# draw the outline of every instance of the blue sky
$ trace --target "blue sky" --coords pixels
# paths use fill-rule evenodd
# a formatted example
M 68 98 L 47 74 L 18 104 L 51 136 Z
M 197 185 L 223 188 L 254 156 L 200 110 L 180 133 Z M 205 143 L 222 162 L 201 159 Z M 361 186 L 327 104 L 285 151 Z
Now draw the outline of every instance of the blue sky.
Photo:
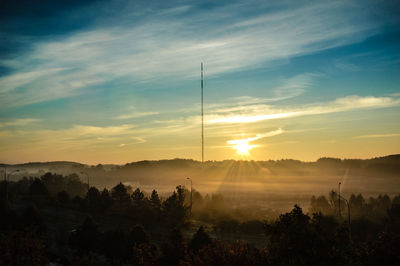
M 314 160 L 323 156 L 366 158 L 400 152 L 399 108 L 400 104 L 400 40 L 399 1 L 131 1 L 42 1 L 34 4 L 30 1 L 6 1 L 1 3 L 0 20 L 0 161 L 9 162 L 68 160 L 92 163 L 122 163 L 138 160 L 182 157 L 200 159 L 200 61 L 205 63 L 205 109 L 206 159 L 219 160 L 232 158 L 261 160 L 287 158 Z M 249 153 L 237 154 L 234 143 L 246 144 Z

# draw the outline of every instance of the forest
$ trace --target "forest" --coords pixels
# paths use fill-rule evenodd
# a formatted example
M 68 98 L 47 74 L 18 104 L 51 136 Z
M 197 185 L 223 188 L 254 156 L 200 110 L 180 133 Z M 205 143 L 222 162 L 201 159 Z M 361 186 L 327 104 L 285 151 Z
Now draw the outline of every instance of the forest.
M 0 238 L 1 254 L 0 260 L 2 265 L 45 265 L 51 263 L 58 265 L 393 265 L 400 261 L 400 195 L 393 196 L 383 195 L 365 198 L 360 194 L 353 194 L 346 200 L 340 200 L 334 189 L 325 195 L 314 195 L 309 200 L 309 209 L 303 209 L 294 202 L 290 211 L 281 213 L 272 210 L 256 215 L 253 210 L 237 209 L 221 194 L 205 195 L 195 189 L 191 191 L 183 186 L 177 186 L 174 191 L 161 195 L 155 190 L 148 192 L 120 182 L 109 189 L 89 186 L 75 174 L 65 176 L 49 172 L 39 177 L 25 177 L 15 181 L 4 181 L 0 182 L 1 203 Z

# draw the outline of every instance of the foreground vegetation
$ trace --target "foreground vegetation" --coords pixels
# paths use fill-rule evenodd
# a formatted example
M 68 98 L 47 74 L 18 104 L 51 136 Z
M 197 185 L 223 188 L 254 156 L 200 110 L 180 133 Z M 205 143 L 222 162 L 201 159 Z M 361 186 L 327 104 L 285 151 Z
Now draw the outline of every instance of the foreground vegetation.
M 222 196 L 202 197 L 200 193 L 194 191 L 190 207 L 189 192 L 179 185 L 173 193 L 163 198 L 154 189 L 149 196 L 138 188 L 134 190 L 130 187 L 120 183 L 109 189 L 98 190 L 95 186 L 89 188 L 75 175 L 64 176 L 48 173 L 39 178 L 24 178 L 15 182 L 1 182 L 0 187 L 1 200 L 0 213 L 0 245 L 1 249 L 0 260 L 1 265 L 44 265 L 54 261 L 63 265 L 338 265 L 393 265 L 400 263 L 400 196 L 392 198 L 385 195 L 365 200 L 362 195 L 351 195 L 348 205 L 353 215 L 349 225 L 347 218 L 348 207 L 342 200 L 340 204 L 333 190 L 327 197 L 321 196 L 311 198 L 310 210 L 307 214 L 297 205 L 289 212 L 280 215 L 276 218 L 272 215 L 263 219 L 245 219 L 224 208 Z

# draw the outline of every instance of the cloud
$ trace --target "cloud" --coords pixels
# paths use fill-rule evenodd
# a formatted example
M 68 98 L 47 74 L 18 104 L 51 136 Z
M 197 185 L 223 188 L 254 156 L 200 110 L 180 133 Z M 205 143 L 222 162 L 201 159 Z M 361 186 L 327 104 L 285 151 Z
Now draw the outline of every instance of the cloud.
M 134 140 L 134 142 L 124 143 L 122 143 L 118 146 L 122 148 L 127 146 L 129 145 L 133 145 L 145 143 L 146 141 L 145 139 L 138 137 L 132 137 L 129 139 Z
M 361 139 L 376 138 L 380 138 L 395 137 L 399 137 L 400 135 L 400 133 L 395 133 L 391 134 L 374 134 L 366 135 L 356 136 L 353 138 Z
M 348 4 L 345 0 L 307 5 L 284 2 L 280 5 L 257 3 L 257 11 L 251 16 L 242 16 L 244 11 L 254 11 L 254 3 L 239 4 L 235 3 L 207 10 L 200 9 L 194 5 L 168 10 L 155 10 L 151 16 L 142 16 L 134 10 L 125 10 L 121 17 L 120 23 L 105 27 L 105 23 L 100 23 L 89 30 L 74 32 L 56 39 L 45 39 L 34 43 L 31 50 L 14 58 L 19 63 L 12 69 L 12 73 L 0 79 L 0 86 L 7 97 L 2 97 L 0 103 L 4 106 L 23 105 L 77 95 L 94 86 L 110 86 L 110 82 L 123 80 L 132 85 L 141 82 L 150 82 L 164 83 L 166 79 L 170 81 L 198 78 L 198 62 L 204 61 L 206 74 L 212 76 L 271 65 L 289 58 L 358 42 L 376 33 L 382 25 L 382 21 L 374 21 L 370 19 L 368 8 L 357 8 L 357 3 Z M 302 93 L 302 89 L 290 88 L 294 95 Z M 281 97 L 286 97 L 286 88 L 282 88 Z M 272 14 L 268 13 L 271 8 L 276 11 Z M 141 18 L 132 21 L 132 16 Z M 19 88 L 24 88 L 22 93 Z
M 391 107 L 400 105 L 400 99 L 389 97 L 381 97 L 367 96 L 363 97 L 355 95 L 352 95 L 329 102 L 305 105 L 297 108 L 278 108 L 274 106 L 265 104 L 242 106 L 230 110 L 222 109 L 217 109 L 209 115 L 206 116 L 206 123 L 210 124 L 229 123 L 250 123 L 273 119 L 279 119 L 293 117 L 341 112 L 364 109 L 370 109 Z
M 0 127 L 18 126 L 26 126 L 26 125 L 40 121 L 40 119 L 30 118 L 25 118 L 21 119 L 17 119 L 12 121 L 6 122 L 0 122 Z
M 126 124 L 125 125 L 115 126 L 102 127 L 94 126 L 80 125 L 76 125 L 72 128 L 66 131 L 72 135 L 70 136 L 114 136 L 130 134 L 132 133 L 132 129 L 136 126 L 132 125 Z
M 116 119 L 127 119 L 143 117 L 147 116 L 156 115 L 160 113 L 158 112 L 132 112 L 134 113 L 123 115 L 117 116 Z
M 61 129 L 18 130 L 14 131 L 10 134 L 6 131 L 0 131 L 0 135 L 8 139 L 3 144 L 3 148 L 11 148 L 14 150 L 28 150 L 36 147 L 40 147 L 44 149 L 54 150 L 55 148 L 58 150 L 76 150 L 74 151 L 90 149 L 100 150 L 106 148 L 111 150 L 120 146 L 126 146 L 145 143 L 146 139 L 140 136 L 138 132 L 135 129 L 135 125 L 123 124 L 124 125 L 110 126 L 101 126 L 79 125 L 75 125 L 69 128 Z
M 236 145 L 242 143 L 246 143 L 258 140 L 264 138 L 280 135 L 280 134 L 284 133 L 284 130 L 283 130 L 279 128 L 279 129 L 263 134 L 258 134 L 254 137 L 246 138 L 246 139 L 228 140 L 227 142 L 228 144 L 232 144 Z

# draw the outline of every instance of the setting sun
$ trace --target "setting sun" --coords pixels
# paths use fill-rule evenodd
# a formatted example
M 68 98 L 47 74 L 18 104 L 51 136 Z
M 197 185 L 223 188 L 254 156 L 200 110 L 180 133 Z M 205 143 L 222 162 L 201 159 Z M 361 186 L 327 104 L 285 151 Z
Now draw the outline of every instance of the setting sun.
M 241 155 L 248 155 L 249 153 L 249 151 L 252 147 L 252 145 L 250 145 L 246 142 L 242 143 L 240 143 L 232 147 L 236 149 L 238 154 Z
M 253 148 L 258 147 L 258 145 L 253 145 L 249 144 L 249 141 L 253 140 L 251 139 L 242 139 L 238 140 L 231 140 L 227 141 L 228 144 L 232 144 L 232 148 L 236 149 L 237 154 L 240 155 L 245 156 L 249 155 L 249 151 Z

